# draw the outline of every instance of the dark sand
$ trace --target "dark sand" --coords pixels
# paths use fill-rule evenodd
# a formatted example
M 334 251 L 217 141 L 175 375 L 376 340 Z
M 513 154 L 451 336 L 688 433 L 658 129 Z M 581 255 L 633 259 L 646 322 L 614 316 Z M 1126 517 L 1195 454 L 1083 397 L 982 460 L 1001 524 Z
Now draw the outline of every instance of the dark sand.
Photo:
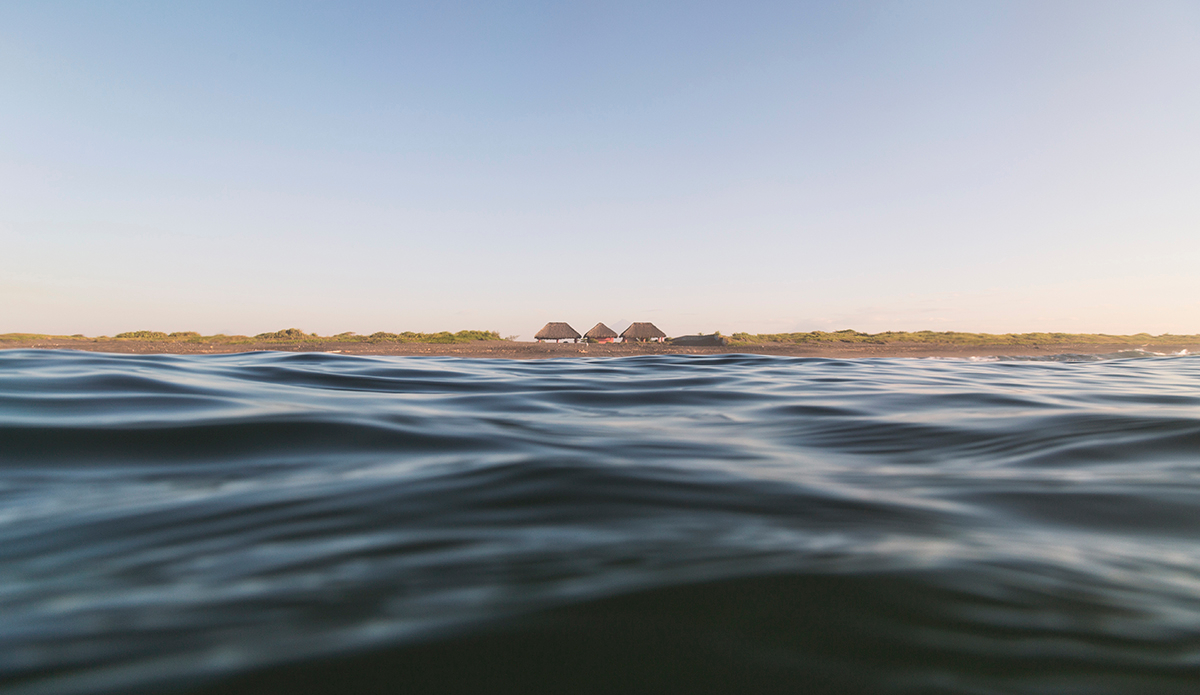
M 711 347 L 675 346 L 652 343 L 617 344 L 551 343 L 492 341 L 456 344 L 318 342 L 288 343 L 257 341 L 237 344 L 79 338 L 35 338 L 0 342 L 0 349 L 69 349 L 113 353 L 148 354 L 202 354 L 262 351 L 317 352 L 370 355 L 447 356 L 474 358 L 534 359 L 576 357 L 611 357 L 656 354 L 753 354 L 810 357 L 853 358 L 939 357 L 1040 356 L 1062 354 L 1106 354 L 1141 349 L 1156 353 L 1171 354 L 1200 352 L 1200 343 L 1138 346 L 1125 343 L 1070 343 L 1031 345 L 968 345 L 914 343 L 871 344 L 857 343 L 781 344 L 775 343 Z

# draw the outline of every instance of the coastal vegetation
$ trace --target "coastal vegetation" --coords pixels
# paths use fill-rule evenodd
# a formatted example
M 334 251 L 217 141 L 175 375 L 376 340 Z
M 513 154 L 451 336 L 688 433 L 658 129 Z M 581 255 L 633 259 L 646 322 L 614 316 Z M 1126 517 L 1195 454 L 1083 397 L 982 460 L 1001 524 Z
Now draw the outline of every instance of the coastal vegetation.
M 819 331 L 769 334 L 734 333 L 727 338 L 730 345 L 780 344 L 858 343 L 883 345 L 896 344 L 1023 346 L 1070 344 L 1124 344 L 1135 346 L 1172 344 L 1182 342 L 1194 342 L 1200 340 L 1200 335 L 1180 335 L 1164 334 L 1156 336 L 1145 333 L 1122 335 L 1045 332 L 994 334 L 984 333 L 917 331 L 890 331 L 872 334 L 848 329 L 832 332 Z
M 1050 332 L 993 334 L 985 333 L 921 331 L 892 331 L 869 333 L 849 329 L 830 332 L 821 331 L 763 334 L 740 332 L 725 336 L 718 332 L 704 336 L 687 336 L 671 340 L 682 345 L 702 343 L 684 342 L 688 338 L 711 338 L 715 343 L 730 346 L 838 345 L 977 346 L 1046 347 L 1060 345 L 1123 345 L 1138 347 L 1200 343 L 1200 335 L 1147 334 L 1120 335 Z M 170 351 L 172 345 L 206 347 L 235 346 L 261 346 L 257 350 L 278 347 L 329 349 L 340 345 L 465 344 L 487 341 L 515 342 L 516 336 L 503 337 L 495 331 L 477 330 L 445 331 L 430 333 L 408 331 L 395 333 L 382 331 L 364 335 L 348 331 L 327 337 L 294 327 L 253 335 L 203 335 L 194 331 L 171 332 L 147 330 L 128 331 L 111 336 L 53 335 L 26 333 L 0 334 L 0 345 L 17 346 L 39 342 L 70 343 L 115 343 L 144 344 Z
M 406 331 L 399 333 L 381 332 L 365 335 L 348 332 L 330 336 L 323 336 L 294 328 L 289 328 L 277 331 L 262 333 L 252 336 L 215 334 L 203 335 L 194 331 L 167 332 L 147 330 L 123 332 L 110 337 L 104 336 L 89 338 L 79 334 L 64 336 L 24 333 L 0 334 L 0 342 L 23 342 L 39 340 L 88 341 L 106 340 L 129 341 L 147 341 L 167 343 L 201 343 L 209 345 L 267 344 L 410 343 L 451 344 L 503 340 L 496 331 L 474 330 L 428 333 Z

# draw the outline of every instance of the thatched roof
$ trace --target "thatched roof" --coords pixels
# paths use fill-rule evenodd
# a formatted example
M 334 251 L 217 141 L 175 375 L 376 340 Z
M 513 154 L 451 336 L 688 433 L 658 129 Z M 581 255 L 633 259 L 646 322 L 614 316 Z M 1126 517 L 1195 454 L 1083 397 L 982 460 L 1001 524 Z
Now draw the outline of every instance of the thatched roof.
M 574 329 L 565 322 L 549 322 L 535 335 L 535 339 L 548 339 L 552 340 L 565 339 L 578 339 L 582 336 Z
M 618 334 L 603 323 L 598 323 L 584 335 L 585 337 L 593 339 L 602 339 L 617 338 Z
M 633 339 L 637 340 L 657 338 L 665 338 L 667 335 L 651 323 L 647 322 L 634 322 L 620 335 L 624 339 Z

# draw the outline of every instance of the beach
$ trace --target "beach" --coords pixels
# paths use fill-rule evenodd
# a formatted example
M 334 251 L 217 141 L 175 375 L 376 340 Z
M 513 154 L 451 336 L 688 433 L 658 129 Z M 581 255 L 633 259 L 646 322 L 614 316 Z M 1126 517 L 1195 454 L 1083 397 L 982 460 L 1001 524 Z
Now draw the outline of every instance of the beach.
M 1071 354 L 1109 354 L 1138 350 L 1163 354 L 1191 354 L 1200 351 L 1200 342 L 1186 341 L 1166 344 L 1096 343 L 1063 342 L 1032 345 L 1008 344 L 976 344 L 827 342 L 799 344 L 779 343 L 741 344 L 703 347 L 650 343 L 611 343 L 605 344 L 532 342 L 500 340 L 442 344 L 432 343 L 375 343 L 331 340 L 294 342 L 255 340 L 234 343 L 51 336 L 6 340 L 0 343 L 0 349 L 61 349 L 123 354 L 217 354 L 267 351 L 406 356 L 449 356 L 467 358 L 530 359 L 656 355 L 756 354 L 778 356 L 840 358 L 924 358 L 1019 357 Z

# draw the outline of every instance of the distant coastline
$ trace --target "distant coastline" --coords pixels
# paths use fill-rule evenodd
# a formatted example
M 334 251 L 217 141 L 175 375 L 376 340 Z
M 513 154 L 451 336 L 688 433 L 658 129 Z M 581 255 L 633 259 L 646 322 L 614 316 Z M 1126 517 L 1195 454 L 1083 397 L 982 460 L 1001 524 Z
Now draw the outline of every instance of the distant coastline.
M 429 333 L 406 332 L 320 336 L 294 328 L 252 336 L 204 335 L 194 332 L 133 331 L 110 337 L 67 336 L 20 333 L 0 334 L 0 349 L 67 349 L 114 353 L 151 354 L 201 354 L 264 351 L 318 352 L 373 355 L 412 355 L 526 359 L 587 356 L 600 357 L 658 354 L 722 354 L 739 353 L 823 357 L 924 357 L 1021 356 L 1067 354 L 1102 354 L 1136 350 L 1172 354 L 1200 352 L 1200 335 L 1123 335 L 1048 333 L 998 334 L 929 331 L 868 333 L 853 331 L 764 334 L 735 333 L 728 336 L 712 334 L 726 344 L 709 346 L 648 343 L 539 343 L 504 339 L 494 331 L 469 331 Z

